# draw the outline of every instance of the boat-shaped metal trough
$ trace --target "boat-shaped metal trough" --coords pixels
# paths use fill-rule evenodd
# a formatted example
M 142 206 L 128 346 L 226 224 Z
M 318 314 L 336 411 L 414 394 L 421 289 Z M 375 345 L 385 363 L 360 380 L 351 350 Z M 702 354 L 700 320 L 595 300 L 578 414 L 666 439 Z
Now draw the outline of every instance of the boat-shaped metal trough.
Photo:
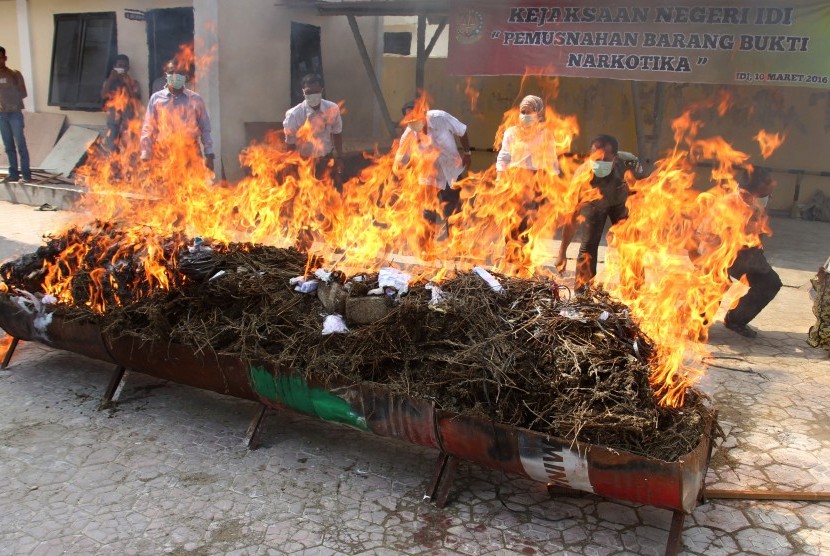
M 454 467 L 447 464 L 463 460 L 558 487 L 593 493 L 600 496 L 663 508 L 676 513 L 666 553 L 676 552 L 683 515 L 691 513 L 701 499 L 711 448 L 712 416 L 696 448 L 674 461 L 668 462 L 606 447 L 566 440 L 472 415 L 462 415 L 438 409 L 432 401 L 392 392 L 381 383 L 333 384 L 315 380 L 313 373 L 301 373 L 263 363 L 244 363 L 240 358 L 165 342 L 150 343 L 129 337 L 111 338 L 94 322 L 73 321 L 44 307 L 34 310 L 15 302 L 14 296 L 4 295 L 0 299 L 0 326 L 16 339 L 40 342 L 55 348 L 75 352 L 151 376 L 262 403 L 264 408 L 289 409 L 333 423 L 344 424 L 370 433 L 440 450 L 439 462 L 429 495 L 444 501 Z

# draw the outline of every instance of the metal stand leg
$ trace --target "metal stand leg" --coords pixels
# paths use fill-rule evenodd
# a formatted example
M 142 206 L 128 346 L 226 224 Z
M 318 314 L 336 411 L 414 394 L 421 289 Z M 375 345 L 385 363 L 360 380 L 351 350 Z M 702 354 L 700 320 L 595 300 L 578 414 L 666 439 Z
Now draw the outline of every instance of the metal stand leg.
M 665 552 L 665 556 L 676 556 L 679 552 L 682 545 L 682 537 L 683 527 L 686 515 L 683 511 L 674 511 L 673 513 L 671 526 Z
M 548 493 L 551 498 L 555 498 L 563 496 L 577 496 L 583 494 L 583 492 L 572 488 L 560 485 L 553 483 L 548 483 L 547 486 Z
M 446 501 L 459 463 L 458 459 L 445 453 L 441 452 L 435 465 L 432 480 L 424 497 L 424 501 L 431 501 L 435 503 L 437 507 L 442 508 L 446 505 Z
M 12 337 L 12 341 L 6 353 L 2 363 L 0 366 L 0 369 L 5 370 L 8 366 L 10 362 L 12 356 L 19 342 L 19 338 L 15 337 Z
M 245 443 L 249 450 L 256 450 L 259 446 L 263 425 L 268 408 L 265 404 L 260 404 L 258 409 L 251 421 L 246 432 Z
M 117 366 L 113 372 L 109 383 L 99 406 L 99 411 L 110 407 L 113 403 L 113 398 L 121 383 L 126 371 L 125 366 Z

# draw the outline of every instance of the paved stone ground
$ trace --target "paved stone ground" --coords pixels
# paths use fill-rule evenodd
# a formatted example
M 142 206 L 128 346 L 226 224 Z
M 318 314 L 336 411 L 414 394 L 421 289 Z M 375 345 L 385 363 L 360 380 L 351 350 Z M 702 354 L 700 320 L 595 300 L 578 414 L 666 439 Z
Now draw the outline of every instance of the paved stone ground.
M 421 501 L 437 452 L 291 414 L 272 414 L 267 418 L 263 447 L 251 453 L 241 441 L 256 404 L 130 373 L 115 409 L 96 411 L 112 367 L 86 358 L 31 343 L 22 343 L 7 371 L 0 371 L 0 547 L 4 554 L 574 554 L 595 555 L 663 553 L 671 516 L 667 511 L 584 495 L 549 499 L 543 485 L 461 463 L 449 506 L 442 510 Z M 828 353 L 807 346 L 804 333 L 812 322 L 807 282 L 829 253 L 830 224 L 778 219 L 772 223 L 777 235 L 768 241 L 768 255 L 787 286 L 755 322 L 762 336 L 749 341 L 715 324 L 711 337 L 713 364 L 702 384 L 719 409 L 726 440 L 714 455 L 707 482 L 712 488 L 830 491 L 830 427 L 828 423 L 830 368 Z M 698 507 L 686 521 L 682 554 L 830 554 L 830 503 L 712 500 Z M 0 202 L 0 257 L 31 251 L 62 213 L 39 213 L 30 208 Z

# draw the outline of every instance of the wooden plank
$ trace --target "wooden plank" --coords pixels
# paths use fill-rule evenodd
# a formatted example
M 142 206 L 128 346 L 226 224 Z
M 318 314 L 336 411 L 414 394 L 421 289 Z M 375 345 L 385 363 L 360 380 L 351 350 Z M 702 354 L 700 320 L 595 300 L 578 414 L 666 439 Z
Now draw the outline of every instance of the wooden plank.
M 55 145 L 66 122 L 66 116 L 62 114 L 41 113 L 24 111 L 24 133 L 30 157 L 30 166 L 35 167 L 39 166 Z M 0 166 L 8 167 L 8 160 L 4 148 L 0 152 Z
M 705 489 L 705 497 L 708 499 L 728 499 L 751 500 L 774 500 L 797 501 L 830 501 L 830 492 L 792 491 L 741 490 L 737 490 Z
M 43 162 L 39 166 L 44 169 L 68 176 L 86 153 L 89 148 L 99 136 L 98 132 L 90 129 L 78 126 L 70 126 Z

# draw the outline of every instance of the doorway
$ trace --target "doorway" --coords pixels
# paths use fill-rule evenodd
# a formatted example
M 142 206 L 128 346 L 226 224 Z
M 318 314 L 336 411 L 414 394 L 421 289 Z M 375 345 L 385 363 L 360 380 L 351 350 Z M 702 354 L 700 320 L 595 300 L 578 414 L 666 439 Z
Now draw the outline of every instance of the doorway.
M 151 95 L 163 82 L 159 79 L 163 77 L 162 66 L 179 52 L 180 45 L 193 45 L 194 37 L 194 12 L 192 7 L 183 7 L 181 8 L 153 9 L 146 12 L 146 25 L 149 54 L 149 89 Z M 190 68 L 192 73 L 196 68 Z
M 320 27 L 313 25 L 291 22 L 291 58 L 290 62 L 291 74 L 291 105 L 299 104 L 303 99 L 301 88 L 301 81 L 304 76 L 311 73 L 316 73 L 323 76 Z

